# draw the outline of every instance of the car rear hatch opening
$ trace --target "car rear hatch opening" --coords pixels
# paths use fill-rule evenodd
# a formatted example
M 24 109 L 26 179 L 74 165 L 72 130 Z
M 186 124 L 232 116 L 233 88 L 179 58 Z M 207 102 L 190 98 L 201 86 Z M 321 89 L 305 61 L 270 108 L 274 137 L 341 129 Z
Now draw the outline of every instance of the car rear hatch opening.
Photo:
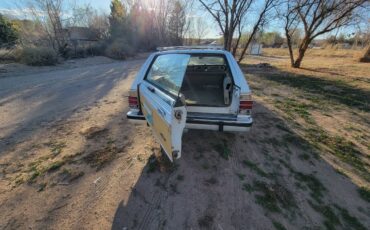
M 206 55 L 202 54 L 202 55 L 193 54 L 190 58 L 186 71 L 180 92 L 184 95 L 187 106 L 196 106 L 219 107 L 230 107 L 233 87 L 233 80 L 230 73 L 225 59 L 223 55 Z

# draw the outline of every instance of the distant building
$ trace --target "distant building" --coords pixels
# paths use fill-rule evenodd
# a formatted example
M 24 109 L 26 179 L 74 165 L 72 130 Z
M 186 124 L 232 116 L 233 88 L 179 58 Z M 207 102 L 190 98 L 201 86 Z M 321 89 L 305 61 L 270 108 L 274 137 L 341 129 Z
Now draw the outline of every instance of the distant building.
M 78 48 L 89 49 L 91 48 L 93 44 L 97 42 L 99 39 L 99 33 L 90 28 L 86 27 L 68 27 L 64 29 L 65 34 L 66 34 L 69 41 L 69 44 L 73 46 L 74 50 L 74 56 L 76 57 L 81 55 L 79 54 L 78 53 Z
M 247 53 L 253 55 L 261 55 L 262 53 L 262 44 L 260 43 L 251 43 L 248 47 Z
M 65 30 L 67 33 L 69 40 L 74 41 L 96 41 L 99 39 L 98 34 L 97 32 L 92 30 L 92 29 L 85 27 L 67 27 Z

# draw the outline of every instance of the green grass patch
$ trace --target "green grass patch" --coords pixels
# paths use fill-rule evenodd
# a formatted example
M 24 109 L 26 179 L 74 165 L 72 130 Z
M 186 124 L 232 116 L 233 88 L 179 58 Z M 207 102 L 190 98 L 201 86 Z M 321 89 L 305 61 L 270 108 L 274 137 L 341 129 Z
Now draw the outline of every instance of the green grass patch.
M 306 153 L 302 153 L 304 154 L 300 154 L 298 157 L 302 160 L 303 160 L 307 161 L 310 160 L 310 155 Z
M 269 174 L 264 171 L 263 170 L 259 168 L 257 164 L 250 161 L 246 159 L 242 161 L 243 165 L 244 165 L 249 168 L 253 171 L 257 173 L 259 175 L 263 177 L 269 177 Z
M 37 170 L 33 171 L 28 180 L 28 182 L 32 183 L 35 182 L 36 178 L 41 175 L 41 172 L 39 171 L 35 171 Z
M 289 209 L 296 206 L 295 200 L 293 194 L 288 190 L 284 187 L 277 183 L 273 184 L 268 184 L 264 182 L 258 181 L 254 181 L 253 190 L 259 193 L 255 195 L 256 203 L 260 205 L 267 210 L 271 212 L 282 212 L 281 208 Z
M 57 170 L 64 165 L 65 162 L 61 161 L 57 161 L 55 162 L 54 162 L 50 165 L 48 166 L 46 171 L 48 172 L 52 172 Z
M 231 155 L 231 151 L 226 140 L 224 140 L 220 143 L 215 143 L 213 147 L 215 151 L 219 153 L 219 154 L 223 159 L 228 160 L 230 155 Z
M 240 173 L 236 173 L 236 174 L 241 181 L 245 179 L 245 174 Z
M 315 204 L 311 201 L 309 201 L 310 206 L 316 211 L 321 214 L 324 218 L 324 226 L 329 230 L 335 230 L 337 225 L 341 226 L 341 223 L 338 217 L 330 206 L 326 205 L 321 205 Z
M 47 185 L 47 183 L 42 183 L 38 185 L 38 189 L 37 192 L 41 192 L 44 191 Z
M 313 109 L 314 107 L 305 103 L 299 102 L 297 100 L 289 98 L 285 98 L 284 100 L 278 99 L 274 101 L 275 106 L 283 111 L 289 116 L 293 118 L 295 118 L 297 115 L 302 118 L 308 123 L 314 123 L 314 122 L 309 111 Z
M 64 142 L 50 142 L 46 144 L 49 146 L 51 153 L 55 156 L 60 154 L 66 146 L 66 143 Z
M 361 158 L 362 152 L 358 151 L 354 143 L 351 142 L 342 137 L 338 136 L 331 136 L 325 131 L 318 127 L 312 128 L 312 127 L 306 130 L 306 136 L 310 141 L 314 145 L 319 148 L 318 143 L 321 143 L 324 147 L 329 149 L 330 153 L 337 157 L 342 161 L 350 165 L 362 173 L 362 175 L 366 180 L 370 181 L 370 174 L 366 168 L 362 159 Z
M 367 228 L 360 223 L 357 218 L 349 214 L 348 210 L 347 210 L 336 205 L 336 207 L 339 211 L 341 216 L 345 223 L 348 228 L 360 230 L 366 230 Z
M 304 94 L 308 95 L 307 99 L 311 100 L 317 104 L 319 100 L 321 105 L 323 103 L 328 103 L 333 104 L 333 102 L 347 106 L 350 108 L 355 108 L 366 111 L 366 112 L 370 111 L 370 107 L 368 103 L 368 98 L 370 98 L 370 93 L 367 91 L 353 86 L 341 80 L 334 80 L 322 79 L 312 76 L 306 75 L 302 75 L 283 73 L 279 73 L 275 74 L 264 74 L 259 75 L 260 78 L 275 82 L 295 88 L 300 90 Z
M 242 186 L 242 188 L 243 190 L 249 192 L 250 194 L 253 190 L 254 192 L 253 186 L 247 183 L 244 183 Z
M 324 192 L 326 191 L 326 188 L 324 186 L 314 175 L 310 174 L 304 174 L 300 172 L 295 172 L 294 175 L 295 179 L 302 183 L 304 183 L 310 190 L 310 194 L 312 198 L 319 202 L 320 202 Z
M 286 230 L 286 228 L 284 227 L 285 226 L 280 223 L 281 222 L 274 221 L 272 221 L 273 225 L 274 226 L 276 230 Z
M 370 189 L 369 189 L 365 187 L 359 187 L 361 188 L 357 188 L 359 189 L 357 190 L 361 198 L 370 203 Z

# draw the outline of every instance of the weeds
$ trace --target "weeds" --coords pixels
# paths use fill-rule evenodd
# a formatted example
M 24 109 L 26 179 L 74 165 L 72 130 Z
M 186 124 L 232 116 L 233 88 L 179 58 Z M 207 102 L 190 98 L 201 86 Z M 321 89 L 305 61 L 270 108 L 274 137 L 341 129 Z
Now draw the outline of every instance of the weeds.
M 344 220 L 347 226 L 354 229 L 362 230 L 366 230 L 366 227 L 365 227 L 360 223 L 356 217 L 351 216 L 347 210 L 336 205 L 336 207 L 339 211 L 343 220 Z
M 307 161 L 310 160 L 310 155 L 306 153 L 302 153 L 304 154 L 300 154 L 298 157 L 302 160 L 303 160 Z
M 319 148 L 321 147 L 316 144 L 321 143 L 326 149 L 327 147 L 332 154 L 340 159 L 344 162 L 352 166 L 356 169 L 360 171 L 366 180 L 370 181 L 370 175 L 363 162 L 360 157 L 362 154 L 358 151 L 353 143 L 339 136 L 331 136 L 326 132 L 322 129 L 318 127 L 313 128 L 306 129 L 306 137 L 314 144 Z
M 207 186 L 212 185 L 214 185 L 218 183 L 218 182 L 217 178 L 213 177 L 210 178 L 205 180 L 204 182 Z
M 49 166 L 48 167 L 46 171 L 48 172 L 51 172 L 55 171 L 64 165 L 65 162 L 62 161 L 58 161 L 53 163 Z
M 37 192 L 41 192 L 44 191 L 47 185 L 47 183 L 42 183 L 40 184 L 39 184 Z
M 237 173 L 236 174 L 241 181 L 243 181 L 245 177 L 245 174 Z
M 97 168 L 97 170 L 99 170 L 116 158 L 116 156 L 121 150 L 114 146 L 106 146 L 105 148 L 98 150 L 92 152 L 87 155 L 83 158 L 85 162 L 89 164 L 91 166 Z
M 41 175 L 41 172 L 36 170 L 34 170 L 28 180 L 28 182 L 32 183 L 35 182 L 36 178 Z
M 302 118 L 308 123 L 312 123 L 314 122 L 308 110 L 312 110 L 314 107 L 310 105 L 303 103 L 301 103 L 296 100 L 289 98 L 287 98 L 283 100 L 275 100 L 274 102 L 277 107 L 282 110 L 288 115 L 294 118 L 296 114 L 297 115 L 298 115 Z
M 286 228 L 284 227 L 285 226 L 280 223 L 281 222 L 274 221 L 272 221 L 273 225 L 274 226 L 276 230 L 286 230 Z
M 366 201 L 370 203 L 370 191 L 369 189 L 365 187 L 360 187 L 362 188 L 358 188 L 358 192 L 361 198 Z
M 257 173 L 259 175 L 263 177 L 267 177 L 269 176 L 266 172 L 259 168 L 257 164 L 250 161 L 246 159 L 245 158 L 242 163 L 253 171 Z
M 275 183 L 276 184 L 268 184 L 264 182 L 259 181 L 255 181 L 253 185 L 255 191 L 257 191 L 261 193 L 256 195 L 255 194 L 256 202 L 256 203 L 260 205 L 266 209 L 272 212 L 281 212 L 281 210 L 280 206 L 288 209 L 294 207 L 296 207 L 296 205 L 293 194 L 288 190 L 284 187 L 279 184 Z
M 310 201 L 309 202 L 310 206 L 316 211 L 322 214 L 325 220 L 324 219 L 324 224 L 327 229 L 333 229 L 335 230 L 337 225 L 341 226 L 341 223 L 339 219 L 332 208 L 330 206 L 324 205 L 317 205 Z
M 326 189 L 322 184 L 314 175 L 310 174 L 304 174 L 300 172 L 295 172 L 294 176 L 298 181 L 302 182 L 309 188 L 311 192 L 310 193 L 311 197 L 317 201 L 320 202 L 322 197 L 323 197 L 323 192 L 327 191 L 326 190 Z
M 231 151 L 229 147 L 228 146 L 227 140 L 223 140 L 222 143 L 218 143 L 214 144 L 214 150 L 219 153 L 222 158 L 226 160 L 228 160 L 231 153 Z
M 67 147 L 65 142 L 50 142 L 46 144 L 50 147 L 51 154 L 55 156 L 60 154 L 62 152 L 63 148 Z
M 247 183 L 244 183 L 242 187 L 243 190 L 249 192 L 250 194 L 253 190 L 254 192 L 253 186 Z
M 207 215 L 204 216 L 199 219 L 198 218 L 198 223 L 201 228 L 205 228 L 209 229 L 213 224 L 214 219 L 213 216 Z
M 178 175 L 176 179 L 180 181 L 183 181 L 184 180 L 184 176 L 182 175 Z

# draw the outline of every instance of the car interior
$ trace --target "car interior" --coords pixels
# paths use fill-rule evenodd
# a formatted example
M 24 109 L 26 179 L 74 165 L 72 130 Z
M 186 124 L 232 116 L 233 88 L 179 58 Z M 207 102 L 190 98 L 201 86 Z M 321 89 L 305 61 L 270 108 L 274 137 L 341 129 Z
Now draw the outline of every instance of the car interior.
M 190 61 L 188 66 L 186 72 L 181 89 L 181 93 L 185 96 L 187 106 L 200 106 L 223 107 L 229 106 L 231 102 L 231 98 L 233 87 L 233 81 L 230 73 L 225 61 L 223 57 L 218 56 L 218 63 L 214 64 L 208 61 L 203 61 L 203 63 L 195 62 Z M 202 57 L 197 57 L 198 59 L 202 59 Z

